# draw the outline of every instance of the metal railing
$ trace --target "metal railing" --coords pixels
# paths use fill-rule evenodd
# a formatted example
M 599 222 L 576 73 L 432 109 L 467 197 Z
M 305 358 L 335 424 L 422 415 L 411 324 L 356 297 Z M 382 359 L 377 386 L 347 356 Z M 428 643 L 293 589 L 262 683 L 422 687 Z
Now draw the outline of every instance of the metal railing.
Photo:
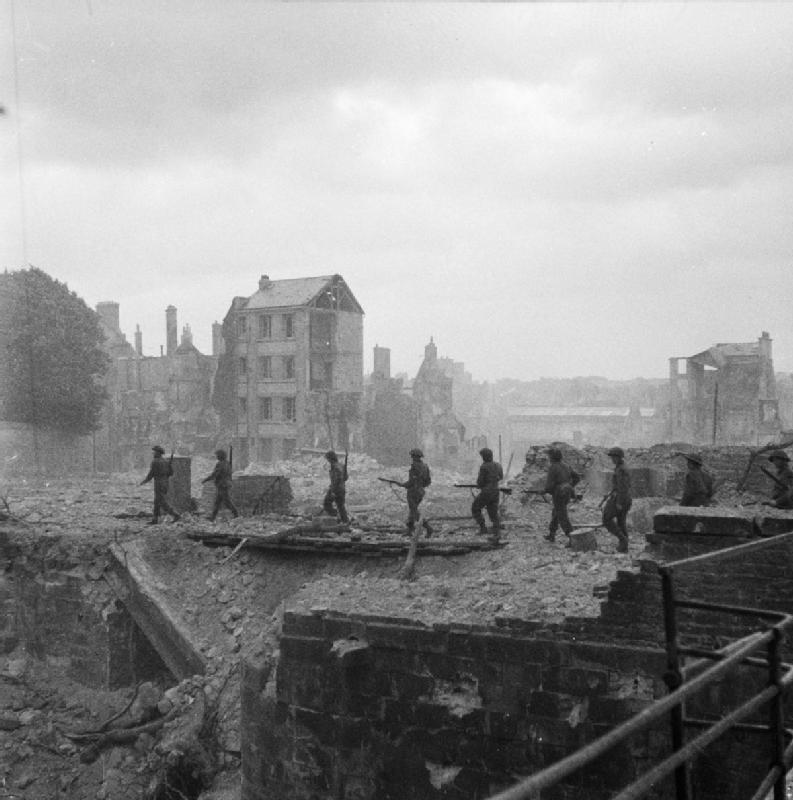
M 675 598 L 675 571 L 727 559 L 744 557 L 750 552 L 791 541 L 791 533 L 658 566 L 661 578 L 668 672 L 663 677 L 671 692 L 634 716 L 584 747 L 508 789 L 491 796 L 489 800 L 538 800 L 540 792 L 561 783 L 631 737 L 648 729 L 668 713 L 671 725 L 671 754 L 625 787 L 611 800 L 632 800 L 642 798 L 662 780 L 674 776 L 675 800 L 691 800 L 690 763 L 708 746 L 731 730 L 757 732 L 767 736 L 770 767 L 750 800 L 764 800 L 773 789 L 773 800 L 785 800 L 785 777 L 793 762 L 793 734 L 784 728 L 783 704 L 785 691 L 793 684 L 793 665 L 782 662 L 782 642 L 793 624 L 793 616 L 782 612 Z M 717 650 L 680 646 L 676 611 L 680 607 L 762 619 L 768 626 Z M 716 721 L 685 717 L 685 701 L 742 667 L 749 666 L 767 670 L 767 686 Z M 768 723 L 764 725 L 743 722 L 763 707 L 768 706 Z M 685 729 L 701 729 L 700 733 L 686 738 Z M 696 661 L 683 665 L 680 658 L 695 657 Z

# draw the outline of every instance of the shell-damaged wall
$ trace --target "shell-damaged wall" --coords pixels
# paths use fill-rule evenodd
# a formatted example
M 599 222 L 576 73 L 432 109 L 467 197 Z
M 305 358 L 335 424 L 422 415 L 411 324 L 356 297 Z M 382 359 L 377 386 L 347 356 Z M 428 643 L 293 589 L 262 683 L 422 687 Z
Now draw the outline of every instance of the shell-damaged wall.
M 426 627 L 405 619 L 322 613 L 285 613 L 279 653 L 268 660 L 244 662 L 242 708 L 243 800 L 287 797 L 324 799 L 486 798 L 576 750 L 666 694 L 663 621 L 658 564 L 648 556 L 635 570 L 618 572 L 598 619 L 568 619 L 559 626 L 502 618 L 495 627 L 442 625 Z M 780 598 L 793 598 L 789 564 L 793 555 L 793 536 L 774 536 L 768 548 L 733 559 L 679 571 L 678 596 L 756 607 L 780 608 Z M 753 541 L 764 524 L 744 514 L 716 509 L 663 509 L 656 514 L 656 532 L 648 537 L 651 548 L 669 560 Z M 547 794 L 547 798 L 605 800 L 671 751 L 667 717 L 650 730 L 633 738 Z M 742 731 L 720 740 L 694 763 L 693 780 L 699 799 L 750 797 L 768 763 L 767 736 Z M 699 696 L 689 707 L 690 716 L 715 720 L 767 683 L 766 672 L 747 666 Z M 681 636 L 688 643 L 709 647 L 721 645 L 758 628 L 759 622 L 698 611 L 680 615 Z M 656 786 L 652 798 L 673 798 L 671 785 Z M 765 723 L 766 710 L 750 722 Z M 793 610 L 793 600 L 787 599 L 782 610 Z
M 659 650 L 555 640 L 473 627 L 440 625 L 428 628 L 384 618 L 285 614 L 278 666 L 246 661 L 243 679 L 243 800 L 274 798 L 482 798 L 553 762 L 663 694 L 663 655 Z M 604 797 L 643 760 L 653 759 L 667 746 L 664 729 L 619 749 L 595 771 L 601 789 L 585 797 Z M 583 797 L 582 790 L 596 776 L 592 772 L 577 776 L 569 796 Z

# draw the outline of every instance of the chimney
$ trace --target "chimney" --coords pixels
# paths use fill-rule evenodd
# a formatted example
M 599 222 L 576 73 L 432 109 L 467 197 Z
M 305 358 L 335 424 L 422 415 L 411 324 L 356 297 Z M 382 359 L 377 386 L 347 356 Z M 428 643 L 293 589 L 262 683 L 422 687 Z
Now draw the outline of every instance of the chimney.
M 118 331 L 120 322 L 119 309 L 119 303 L 111 301 L 106 301 L 97 303 L 96 310 L 106 326 L 112 330 Z
M 166 356 L 173 356 L 177 347 L 177 310 L 173 305 L 169 305 L 166 309 Z
M 135 350 L 138 356 L 142 356 L 142 333 L 139 324 L 136 324 L 135 339 Z
M 268 275 L 261 275 L 258 284 L 259 290 L 262 291 L 266 289 L 270 284 L 270 280 Z
M 762 358 L 771 359 L 772 357 L 772 341 L 767 331 L 762 331 L 761 336 L 758 341 L 759 347 L 759 353 Z
M 390 348 L 381 347 L 375 344 L 374 351 L 374 359 L 373 376 L 382 379 L 390 379 Z
M 192 331 L 191 333 L 190 325 L 186 324 L 183 328 L 181 342 L 181 346 L 192 346 L 193 342 Z
M 212 356 L 221 356 L 225 351 L 225 345 L 223 337 L 223 327 L 219 322 L 215 321 L 212 325 Z

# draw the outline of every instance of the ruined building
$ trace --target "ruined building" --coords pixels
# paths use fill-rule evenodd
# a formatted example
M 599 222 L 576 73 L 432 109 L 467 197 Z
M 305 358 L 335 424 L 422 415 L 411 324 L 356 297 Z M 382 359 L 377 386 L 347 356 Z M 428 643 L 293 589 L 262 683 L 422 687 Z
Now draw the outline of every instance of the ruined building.
M 428 458 L 437 463 L 452 463 L 457 460 L 465 437 L 465 427 L 454 413 L 453 390 L 453 380 L 439 362 L 436 346 L 432 338 L 425 348 L 425 355 L 413 383 L 413 398 L 417 405 L 419 443 Z
M 407 461 L 409 449 L 418 443 L 418 408 L 401 378 L 391 378 L 390 349 L 376 345 L 374 349 L 374 367 L 366 388 L 366 407 L 364 433 L 364 451 L 383 465 L 392 466 L 404 465 Z
M 362 445 L 363 353 L 363 310 L 340 275 L 274 280 L 263 274 L 254 295 L 234 298 L 222 325 L 225 353 L 221 358 L 215 388 L 215 402 L 223 424 L 235 446 L 235 465 L 256 461 L 265 463 L 289 456 L 296 448 L 360 449 Z
M 772 340 L 765 330 L 755 343 L 720 343 L 692 356 L 670 358 L 670 398 L 668 428 L 668 440 L 707 444 L 762 444 L 772 440 L 782 429 L 772 360 Z M 684 362 L 685 372 L 680 371 L 680 361 Z
M 106 338 L 105 346 L 113 359 L 106 380 L 109 399 L 103 426 L 94 437 L 96 468 L 103 470 L 124 470 L 143 467 L 150 458 L 152 443 L 158 443 L 183 455 L 211 452 L 216 443 L 218 419 L 213 407 L 211 394 L 218 357 L 204 355 L 194 346 L 189 324 L 184 326 L 180 342 L 177 338 L 177 309 L 171 305 L 166 309 L 166 352 L 156 357 L 143 356 L 143 332 L 136 330 L 134 348 L 129 344 L 119 327 L 119 303 L 103 302 L 96 306 Z

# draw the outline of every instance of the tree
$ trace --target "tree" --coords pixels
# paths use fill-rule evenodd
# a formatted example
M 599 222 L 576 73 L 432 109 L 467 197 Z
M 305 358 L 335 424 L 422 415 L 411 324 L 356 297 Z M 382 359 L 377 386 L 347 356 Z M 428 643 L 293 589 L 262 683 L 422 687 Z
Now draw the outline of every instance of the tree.
M 8 315 L 6 323 L 6 353 L 0 353 L 0 360 L 5 356 L 7 373 L 2 416 L 9 421 L 28 423 L 81 435 L 99 428 L 102 409 L 108 397 L 102 381 L 111 360 L 101 346 L 104 339 L 97 314 L 63 283 L 53 279 L 41 270 L 32 267 L 0 275 L 0 287 L 5 296 Z

